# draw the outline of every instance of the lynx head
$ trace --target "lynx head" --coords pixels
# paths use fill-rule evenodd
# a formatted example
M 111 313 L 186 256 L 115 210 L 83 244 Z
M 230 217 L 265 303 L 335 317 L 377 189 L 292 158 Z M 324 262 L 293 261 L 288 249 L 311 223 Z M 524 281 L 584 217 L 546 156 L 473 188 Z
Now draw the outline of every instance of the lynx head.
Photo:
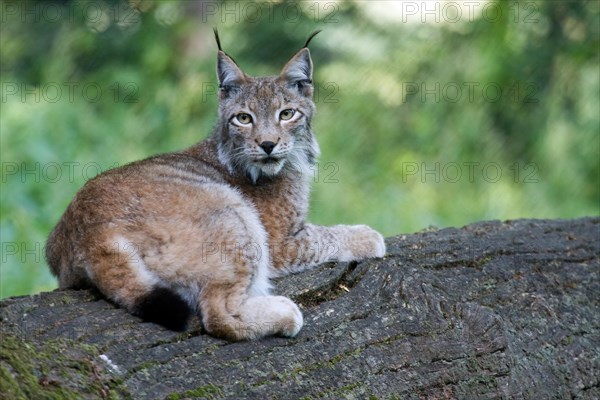
M 244 174 L 254 185 L 262 178 L 272 179 L 280 174 L 293 171 L 306 174 L 319 153 L 319 148 L 311 128 L 311 120 L 316 108 L 312 99 L 312 62 L 307 45 L 318 31 L 312 34 L 301 49 L 288 61 L 278 76 L 258 77 L 250 77 L 242 71 L 231 57 L 221 50 L 218 34 L 215 29 L 215 35 L 219 49 L 217 61 L 217 74 L 219 82 L 219 99 L 218 122 L 215 132 L 218 145 L 218 155 L 220 162 L 224 164 L 232 174 Z

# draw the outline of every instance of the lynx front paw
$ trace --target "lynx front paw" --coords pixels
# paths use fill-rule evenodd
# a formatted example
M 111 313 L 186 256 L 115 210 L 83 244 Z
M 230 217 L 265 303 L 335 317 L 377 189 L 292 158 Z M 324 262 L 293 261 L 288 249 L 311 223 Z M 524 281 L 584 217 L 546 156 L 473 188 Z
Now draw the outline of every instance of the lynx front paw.
M 380 233 L 365 225 L 346 226 L 346 234 L 345 249 L 340 249 L 338 256 L 338 261 L 351 261 L 360 260 L 368 258 L 376 258 L 384 256 L 386 250 L 383 236 Z

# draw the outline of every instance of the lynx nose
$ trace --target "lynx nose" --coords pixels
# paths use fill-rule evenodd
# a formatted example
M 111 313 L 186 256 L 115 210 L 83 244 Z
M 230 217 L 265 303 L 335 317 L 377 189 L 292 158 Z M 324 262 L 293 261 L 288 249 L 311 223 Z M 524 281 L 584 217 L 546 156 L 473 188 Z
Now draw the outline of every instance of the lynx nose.
M 263 141 L 260 145 L 261 148 L 265 151 L 267 155 L 270 155 L 276 145 L 277 144 L 271 141 Z

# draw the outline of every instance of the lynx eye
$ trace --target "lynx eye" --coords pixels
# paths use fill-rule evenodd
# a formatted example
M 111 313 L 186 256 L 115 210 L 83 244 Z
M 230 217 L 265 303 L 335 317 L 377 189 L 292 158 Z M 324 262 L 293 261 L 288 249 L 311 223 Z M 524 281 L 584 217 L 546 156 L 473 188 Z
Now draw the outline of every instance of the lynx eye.
M 282 111 L 281 111 L 279 116 L 280 118 L 280 120 L 289 120 L 294 116 L 295 112 L 293 109 L 287 109 Z
M 240 113 L 236 115 L 236 117 L 237 121 L 245 125 L 250 124 L 252 121 L 252 116 L 246 113 Z

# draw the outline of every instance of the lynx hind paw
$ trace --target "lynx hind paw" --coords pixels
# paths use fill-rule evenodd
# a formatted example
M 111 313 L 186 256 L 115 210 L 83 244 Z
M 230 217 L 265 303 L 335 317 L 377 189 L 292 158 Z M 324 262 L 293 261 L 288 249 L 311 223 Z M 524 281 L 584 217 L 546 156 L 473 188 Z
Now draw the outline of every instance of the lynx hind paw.
M 351 250 L 355 260 L 367 258 L 380 258 L 384 256 L 386 251 L 386 248 L 383 236 L 378 232 L 366 225 L 359 225 L 355 226 L 351 226 L 351 236 L 350 241 Z
M 297 335 L 303 326 L 303 316 L 297 305 L 288 298 L 281 296 L 262 296 L 250 298 L 248 306 L 252 307 L 257 319 L 254 323 L 265 324 L 257 329 L 262 332 L 261 336 L 267 334 L 273 334 L 288 337 L 293 337 Z
M 301 329 L 303 325 L 303 317 L 301 312 L 297 305 L 294 302 L 287 298 L 282 296 L 274 296 L 273 299 L 276 303 L 277 308 L 284 312 L 285 317 L 282 320 L 281 330 L 277 333 L 285 337 L 295 337 Z

